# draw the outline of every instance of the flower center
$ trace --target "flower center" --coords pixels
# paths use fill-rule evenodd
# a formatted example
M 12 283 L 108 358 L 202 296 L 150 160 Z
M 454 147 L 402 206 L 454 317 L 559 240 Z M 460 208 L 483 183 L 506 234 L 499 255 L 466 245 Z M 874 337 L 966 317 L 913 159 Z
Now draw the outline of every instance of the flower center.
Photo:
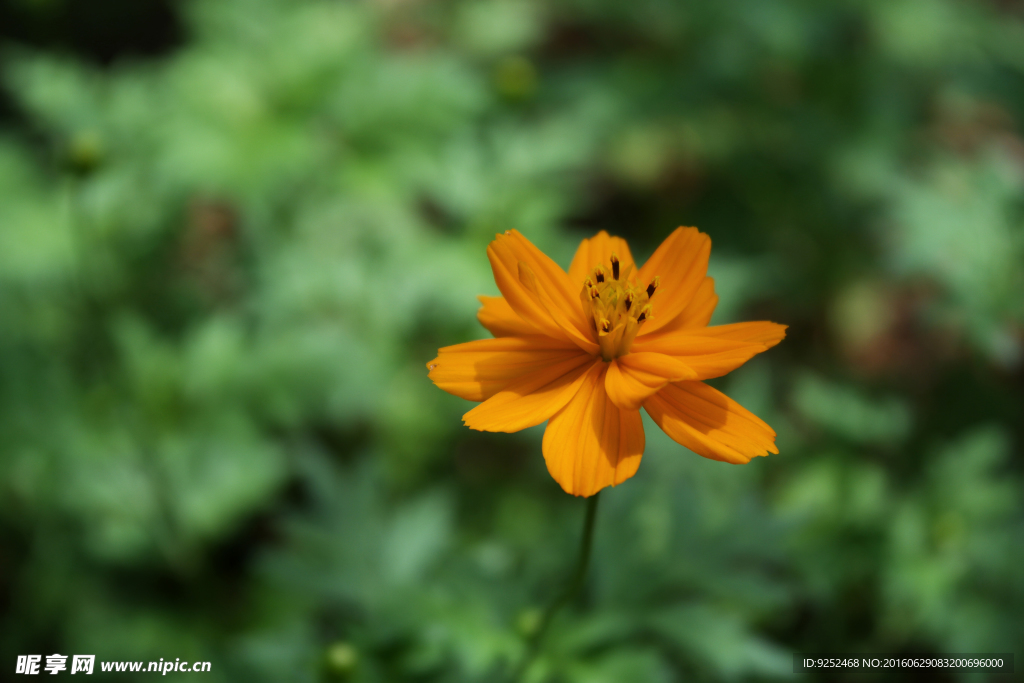
M 609 268 L 599 264 L 586 279 L 580 296 L 586 313 L 596 334 L 603 359 L 608 362 L 628 352 L 643 323 L 651 318 L 652 312 L 650 301 L 659 285 L 660 278 L 656 277 L 645 289 L 629 280 L 633 265 L 621 268 L 617 254 L 612 254 Z

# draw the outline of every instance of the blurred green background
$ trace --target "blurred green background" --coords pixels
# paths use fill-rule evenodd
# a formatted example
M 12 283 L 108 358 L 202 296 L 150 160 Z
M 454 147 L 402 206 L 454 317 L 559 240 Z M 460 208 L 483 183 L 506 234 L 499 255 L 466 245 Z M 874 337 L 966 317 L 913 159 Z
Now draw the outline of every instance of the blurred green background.
M 559 588 L 573 557 L 585 504 L 564 494 L 544 470 L 538 427 L 516 435 L 469 432 L 459 418 L 471 405 L 432 387 L 424 365 L 439 347 L 487 335 L 475 320 L 476 294 L 496 294 L 484 249 L 495 232 L 516 227 L 566 267 L 579 240 L 603 228 L 628 239 L 641 260 L 677 225 L 697 225 L 714 239 L 711 268 L 721 300 L 714 323 L 768 318 L 791 326 L 783 344 L 715 383 L 777 429 L 780 454 L 739 467 L 705 460 L 676 445 L 647 420 L 647 449 L 638 476 L 603 495 L 587 589 L 557 621 L 530 680 L 600 683 L 793 679 L 792 652 L 961 653 L 1020 651 L 1024 638 L 1024 138 L 1024 4 L 1015 0 L 726 0 L 721 2 L 478 0 L 194 0 L 187 2 L 5 0 L 0 7 L 0 652 L 6 679 L 18 653 L 93 653 L 101 660 L 211 660 L 203 681 L 496 681 L 523 654 L 523 635 Z

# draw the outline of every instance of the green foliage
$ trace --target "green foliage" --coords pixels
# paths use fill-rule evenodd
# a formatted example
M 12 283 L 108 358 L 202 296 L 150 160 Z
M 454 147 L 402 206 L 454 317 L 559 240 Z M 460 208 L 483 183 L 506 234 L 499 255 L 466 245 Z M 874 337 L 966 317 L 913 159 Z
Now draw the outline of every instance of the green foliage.
M 0 123 L 0 591 L 3 666 L 27 652 L 95 653 L 100 660 L 211 660 L 213 681 L 496 681 L 523 656 L 527 636 L 571 564 L 584 506 L 562 493 L 544 470 L 538 428 L 516 435 L 471 433 L 459 420 L 469 405 L 432 387 L 423 368 L 439 347 L 486 335 L 475 321 L 476 294 L 495 294 L 484 248 L 496 231 L 517 228 L 566 266 L 579 239 L 601 228 L 628 238 L 642 259 L 678 224 L 698 225 L 716 242 L 711 267 L 721 301 L 713 322 L 769 318 L 790 325 L 788 340 L 717 384 L 777 429 L 780 453 L 739 468 L 697 458 L 646 422 L 647 448 L 638 476 L 603 495 L 588 589 L 556 622 L 528 680 L 572 682 L 777 679 L 790 676 L 792 652 L 1007 652 L 1024 640 L 1024 500 L 1022 494 L 1024 275 L 1024 139 L 1024 20 L 1008 5 L 940 0 L 813 3 L 786 0 L 691 3 L 644 2 L 196 0 L 184 6 L 189 39 L 169 55 L 99 68 L 61 53 L 5 44 L 2 78 L 16 113 Z

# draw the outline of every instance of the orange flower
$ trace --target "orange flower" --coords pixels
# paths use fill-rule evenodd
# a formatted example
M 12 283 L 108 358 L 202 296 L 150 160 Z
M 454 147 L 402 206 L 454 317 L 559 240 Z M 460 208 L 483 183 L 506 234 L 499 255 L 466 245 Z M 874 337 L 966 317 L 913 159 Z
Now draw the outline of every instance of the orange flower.
M 640 269 L 636 268 L 626 241 L 603 232 L 581 243 L 567 273 L 517 231 L 498 235 L 486 250 L 502 297 L 482 297 L 478 319 L 496 337 L 442 348 L 428 365 L 430 378 L 444 391 L 481 404 L 464 415 L 465 425 L 481 431 L 514 432 L 548 421 L 541 447 L 549 472 L 568 494 L 588 497 L 635 475 L 645 446 L 640 407 L 674 440 L 703 457 L 739 464 L 776 450 L 775 433 L 766 423 L 702 380 L 724 375 L 783 339 L 786 326 L 770 322 L 750 322 L 707 327 L 717 301 L 712 278 L 706 276 L 711 238 L 694 228 L 677 228 Z

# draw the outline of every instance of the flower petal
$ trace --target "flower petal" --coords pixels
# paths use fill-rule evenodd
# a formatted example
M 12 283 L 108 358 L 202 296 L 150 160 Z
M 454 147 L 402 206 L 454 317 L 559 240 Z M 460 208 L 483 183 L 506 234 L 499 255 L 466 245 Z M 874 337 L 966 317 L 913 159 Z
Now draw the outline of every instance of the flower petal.
M 633 345 L 637 352 L 652 352 L 671 356 L 691 367 L 695 374 L 691 379 L 709 379 L 724 375 L 739 367 L 755 355 L 777 344 L 785 335 L 786 326 L 768 322 L 754 322 L 704 328 L 694 328 L 676 332 L 666 332 L 640 339 Z
M 674 322 L 688 307 L 705 280 L 711 245 L 710 237 L 691 227 L 680 227 L 667 237 L 640 270 L 637 278 L 641 284 L 649 282 L 656 276 L 660 276 L 660 286 L 652 298 L 653 316 L 642 328 L 640 335 L 650 334 Z
M 440 388 L 454 395 L 473 401 L 484 401 L 526 375 L 579 358 L 582 363 L 586 357 L 579 348 L 570 342 L 542 336 L 528 337 L 507 337 L 474 341 L 439 349 L 437 358 L 427 364 L 430 379 Z
M 609 365 L 605 380 L 605 387 L 610 399 L 620 408 L 628 410 L 638 410 L 643 401 L 666 385 L 670 381 L 696 378 L 696 373 L 679 360 L 662 354 L 641 352 L 627 354 L 612 361 Z
M 670 383 L 655 395 L 646 400 L 643 407 L 668 436 L 697 454 L 707 458 L 737 464 L 747 463 L 754 457 L 778 452 L 774 442 L 776 434 L 767 424 L 725 395 L 702 382 L 696 381 Z
M 588 372 L 579 390 L 565 406 L 550 419 L 543 438 L 543 452 L 549 472 L 567 493 L 580 496 L 591 496 L 607 486 L 614 486 L 633 476 L 639 466 L 645 443 L 642 422 L 639 412 L 619 409 L 608 397 L 604 389 L 607 364 L 598 361 Z
M 482 307 L 477 311 L 478 321 L 496 337 L 521 336 L 537 335 L 541 332 L 519 316 L 502 296 L 497 297 L 477 296 L 478 300 L 482 303 Z
M 514 432 L 537 425 L 547 420 L 564 406 L 577 393 L 589 370 L 596 364 L 604 362 L 581 352 L 577 357 L 557 364 L 540 368 L 521 378 L 468 412 L 463 417 L 465 425 L 475 430 L 497 432 Z
M 582 289 L 584 280 L 596 266 L 601 265 L 610 268 L 610 257 L 614 252 L 620 260 L 620 266 L 624 272 L 627 266 L 636 266 L 627 243 L 623 238 L 609 236 L 606 231 L 601 231 L 592 238 L 582 240 L 570 265 L 568 273 L 570 281 L 578 289 Z
M 553 301 L 547 290 L 543 288 L 534 271 L 524 261 L 518 263 L 519 280 L 541 305 L 555 323 L 578 345 L 589 353 L 596 354 L 599 350 L 598 345 L 592 340 L 593 331 L 589 326 L 581 332 L 579 324 Z
M 487 251 L 497 285 L 511 308 L 525 321 L 549 336 L 571 339 L 590 352 L 596 352 L 597 346 L 593 341 L 589 324 L 585 318 L 579 298 L 579 288 L 571 285 L 565 272 L 517 231 L 513 230 L 499 235 L 490 244 Z M 524 272 L 532 273 L 532 278 L 522 278 Z
M 553 338 L 569 340 L 569 335 L 555 322 L 537 299 L 519 280 L 518 262 L 511 256 L 511 262 L 507 250 L 498 251 L 495 247 L 496 242 L 492 242 L 487 251 L 496 283 L 504 298 L 514 312 L 529 325 L 543 334 Z
M 658 334 L 663 334 L 672 331 L 688 330 L 696 328 L 703 328 L 707 326 L 713 314 L 719 300 L 714 290 L 714 280 L 710 277 L 705 277 L 690 301 L 682 311 L 670 322 L 665 324 L 658 330 Z
M 765 344 L 770 348 L 779 343 L 786 335 L 787 325 L 766 321 L 753 321 L 708 327 L 686 331 L 689 335 L 709 337 L 748 342 L 760 342 Z

